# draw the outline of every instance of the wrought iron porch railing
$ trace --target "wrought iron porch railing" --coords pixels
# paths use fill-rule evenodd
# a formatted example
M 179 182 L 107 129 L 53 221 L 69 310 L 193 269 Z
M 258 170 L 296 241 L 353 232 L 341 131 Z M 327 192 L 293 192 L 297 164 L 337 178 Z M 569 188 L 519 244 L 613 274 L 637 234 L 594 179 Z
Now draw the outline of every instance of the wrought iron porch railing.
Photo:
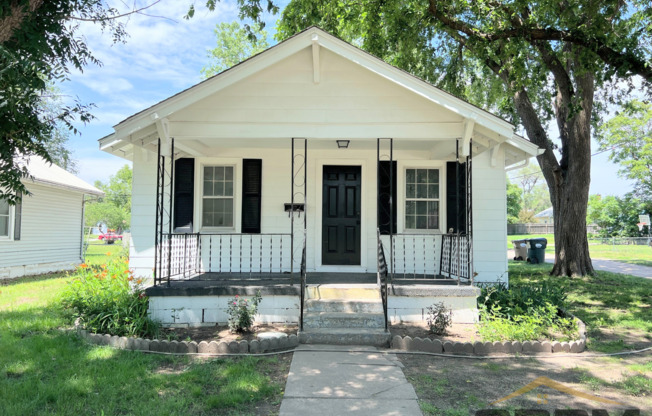
M 388 331 L 388 279 L 389 281 L 387 262 L 385 257 L 383 243 L 381 238 L 380 229 L 377 229 L 377 245 L 378 249 L 377 264 L 377 269 L 378 283 L 380 287 L 380 292 L 383 306 L 383 310 L 385 322 L 385 331 Z
M 158 260 L 156 277 L 157 283 L 172 280 L 185 280 L 202 273 L 227 273 L 245 276 L 268 273 L 285 273 L 291 271 L 291 235 L 284 233 L 250 234 L 197 233 L 187 234 L 173 234 L 163 233 L 159 242 L 161 255 Z
M 459 283 L 472 281 L 471 248 L 471 237 L 464 234 L 430 234 L 402 233 L 391 235 L 379 235 L 378 239 L 383 242 L 383 246 L 390 248 L 389 259 L 386 258 L 389 277 L 390 281 L 403 279 L 418 280 L 429 280 L 441 278 L 457 279 Z

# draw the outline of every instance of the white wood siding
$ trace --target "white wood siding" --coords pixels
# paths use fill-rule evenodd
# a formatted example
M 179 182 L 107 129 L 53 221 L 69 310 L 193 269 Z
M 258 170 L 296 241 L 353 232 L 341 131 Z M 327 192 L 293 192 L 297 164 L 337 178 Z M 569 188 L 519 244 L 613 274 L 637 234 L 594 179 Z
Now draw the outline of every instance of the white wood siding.
M 0 277 L 16 277 L 20 275 L 37 273 L 72 268 L 81 262 L 82 198 L 81 193 L 34 184 L 27 183 L 27 187 L 33 195 L 23 197 L 22 206 L 21 239 L 17 241 L 0 241 Z
M 507 267 L 507 250 L 506 177 L 504 167 L 504 156 L 501 151 L 496 166 L 492 167 L 490 161 L 490 152 L 486 152 L 473 158 L 473 171 L 472 175 L 473 187 L 473 245 L 474 267 L 477 274 L 476 281 L 483 282 L 508 282 Z

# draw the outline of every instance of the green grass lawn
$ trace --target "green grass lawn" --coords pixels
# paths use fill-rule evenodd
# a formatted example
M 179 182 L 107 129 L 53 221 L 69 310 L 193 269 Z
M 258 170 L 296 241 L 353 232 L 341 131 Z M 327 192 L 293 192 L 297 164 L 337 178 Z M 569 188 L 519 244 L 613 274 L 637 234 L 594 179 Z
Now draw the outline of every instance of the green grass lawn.
M 283 383 L 278 381 L 287 373 L 289 362 L 288 357 L 263 358 L 215 359 L 206 361 L 184 357 L 153 355 L 86 344 L 69 329 L 70 324 L 57 306 L 57 298 L 71 277 L 63 275 L 41 276 L 0 283 L 0 414 L 32 415 L 125 414 L 193 415 L 216 414 L 265 414 L 276 412 L 282 396 Z M 96 260 L 106 262 L 98 255 Z
M 622 350 L 627 342 L 627 333 L 633 331 L 652 341 L 652 280 L 633 276 L 599 271 L 593 276 L 568 278 L 549 276 L 552 264 L 532 265 L 510 261 L 509 266 L 510 285 L 527 284 L 539 284 L 545 282 L 567 286 L 569 311 L 585 322 L 589 330 L 589 348 L 602 351 Z
M 118 258 L 128 248 L 123 246 L 121 242 L 119 241 L 113 244 L 106 244 L 98 240 L 99 241 L 91 241 L 88 246 L 85 257 L 85 262 L 90 265 L 99 265 L 108 262 L 110 258 Z

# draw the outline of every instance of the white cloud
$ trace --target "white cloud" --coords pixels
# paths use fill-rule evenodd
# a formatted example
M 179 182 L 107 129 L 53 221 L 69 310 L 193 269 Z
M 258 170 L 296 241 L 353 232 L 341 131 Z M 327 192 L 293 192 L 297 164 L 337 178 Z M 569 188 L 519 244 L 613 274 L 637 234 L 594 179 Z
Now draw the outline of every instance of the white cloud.
M 80 79 L 80 82 L 95 91 L 103 95 L 112 95 L 130 90 L 134 87 L 127 79 L 123 78 L 101 79 L 88 77 Z
M 98 151 L 98 157 L 88 157 L 80 159 L 78 165 L 79 172 L 76 176 L 93 185 L 96 180 L 99 180 L 106 183 L 109 179 L 109 177 L 113 175 L 122 167 L 126 164 L 132 166 L 131 162 L 112 155 L 106 154 Z

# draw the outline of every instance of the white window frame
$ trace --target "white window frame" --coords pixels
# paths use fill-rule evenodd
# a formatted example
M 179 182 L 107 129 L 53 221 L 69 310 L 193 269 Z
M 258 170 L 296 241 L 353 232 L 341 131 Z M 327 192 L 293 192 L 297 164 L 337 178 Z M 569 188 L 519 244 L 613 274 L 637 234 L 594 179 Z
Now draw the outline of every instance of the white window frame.
M 15 224 L 14 225 L 15 219 L 15 206 L 11 205 L 9 205 L 8 218 L 8 234 L 6 235 L 0 235 L 0 241 L 13 241 L 13 236 Z
M 208 232 L 239 233 L 241 228 L 241 190 L 242 186 L 241 181 L 242 159 L 226 158 L 196 158 L 195 181 L 195 205 L 194 212 L 195 216 L 198 220 L 194 226 L 195 232 Z M 233 167 L 233 226 L 226 226 L 222 227 L 214 226 L 203 226 L 203 199 L 204 201 L 203 189 L 204 167 L 212 167 L 216 166 Z
M 443 229 L 446 223 L 446 177 L 445 162 L 439 161 L 428 161 L 424 160 L 404 161 L 399 160 L 397 163 L 398 175 L 397 179 L 398 187 L 397 200 L 401 202 L 397 204 L 397 231 L 412 234 L 444 234 Z M 434 229 L 418 229 L 406 228 L 405 217 L 406 219 L 406 202 L 409 200 L 418 200 L 413 198 L 407 199 L 407 169 L 435 169 L 439 171 L 439 221 L 438 228 Z

